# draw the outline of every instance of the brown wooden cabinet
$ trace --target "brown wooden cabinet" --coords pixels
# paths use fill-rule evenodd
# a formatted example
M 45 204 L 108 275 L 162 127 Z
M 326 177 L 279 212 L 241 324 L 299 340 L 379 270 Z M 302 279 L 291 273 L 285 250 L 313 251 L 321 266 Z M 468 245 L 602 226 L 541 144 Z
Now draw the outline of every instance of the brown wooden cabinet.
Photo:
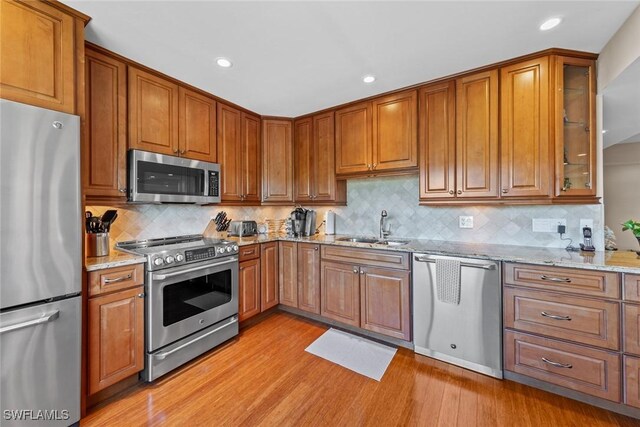
M 263 191 L 263 202 L 272 203 L 289 203 L 293 202 L 293 155 L 292 132 L 292 122 L 289 120 L 263 120 L 263 134 L 262 163 L 263 177 L 262 181 Z
M 397 171 L 416 171 L 418 166 L 417 143 L 417 91 L 407 91 L 375 99 L 370 102 L 353 105 L 336 111 L 336 171 L 337 175 L 373 174 L 373 172 Z
M 1 0 L 0 8 L 0 97 L 6 99 L 73 114 L 82 114 L 81 99 L 76 99 L 76 90 L 84 84 L 84 48 L 84 27 L 89 17 L 58 2 Z
M 418 167 L 417 132 L 418 125 L 417 114 L 417 92 L 413 90 L 385 96 L 372 101 L 373 120 L 372 143 L 372 162 L 371 169 L 377 171 L 407 169 L 414 169 Z
M 217 122 L 217 158 L 221 168 L 221 197 L 223 202 L 260 202 L 260 176 L 260 119 L 225 104 L 218 103 Z
M 260 271 L 261 261 L 258 257 L 250 260 L 240 262 L 239 267 L 239 319 L 241 322 L 261 312 L 261 273 Z
M 555 196 L 561 199 L 580 198 L 593 199 L 596 194 L 596 124 L 595 103 L 596 89 L 595 60 L 557 56 L 555 60 L 556 75 L 555 122 Z
M 88 394 L 91 395 L 136 374 L 144 368 L 144 295 L 142 265 L 136 265 L 97 271 L 88 273 L 89 292 L 88 309 Z
M 461 77 L 456 80 L 456 198 L 497 198 L 499 194 L 498 141 L 498 70 L 491 70 Z
M 321 312 L 322 316 L 353 326 L 360 327 L 360 287 L 359 266 L 344 263 L 329 261 L 323 261 L 321 264 Z
M 216 136 L 216 102 L 211 98 L 189 89 L 179 87 L 179 127 L 179 155 L 182 157 L 210 162 L 216 162 L 217 157 Z
M 320 252 L 318 244 L 308 243 L 298 243 L 297 252 L 297 267 L 298 299 L 298 308 L 305 311 L 320 314 Z
M 501 194 L 503 198 L 518 197 L 547 197 L 551 195 L 551 183 L 553 174 L 552 133 L 550 95 L 552 68 L 551 58 L 547 56 L 501 68 L 500 86 L 501 90 L 501 139 L 500 143 L 501 155 Z
M 130 66 L 128 76 L 129 128 L 129 148 L 170 155 L 178 155 L 179 123 L 178 119 L 179 111 L 179 93 L 178 85 L 173 82 L 137 68 Z
M 420 137 L 419 141 L 420 163 L 420 200 L 455 198 L 456 192 L 455 178 L 456 174 L 455 103 L 455 80 L 431 85 L 419 89 L 419 109 Z
M 410 287 L 409 256 L 405 253 L 348 248 L 324 245 L 321 252 L 321 315 L 331 319 L 378 333 L 407 341 L 411 341 L 410 309 Z
M 411 308 L 409 299 L 410 289 L 410 271 L 404 271 L 365 266 L 360 268 L 361 325 L 362 328 L 404 340 L 409 341 L 411 337 L 410 312 Z
M 279 304 L 278 267 L 278 246 L 277 242 L 269 242 L 260 245 L 261 275 L 260 284 L 261 282 L 261 311 L 264 311 Z
M 640 409 L 640 358 L 628 356 L 624 356 L 624 376 L 625 380 L 624 391 L 625 398 L 623 403 Z
M 127 183 L 126 177 L 127 123 L 127 101 L 126 64 L 87 45 L 85 52 L 86 56 L 85 66 L 86 70 L 86 115 L 82 169 L 84 194 L 90 199 L 126 199 Z
M 279 277 L 279 300 L 280 304 L 292 307 L 298 307 L 298 289 L 297 258 L 297 242 L 281 241 L 278 244 L 278 263 L 279 267 L 278 271 Z
M 346 181 L 336 181 L 335 174 L 335 156 L 330 154 L 335 153 L 334 130 L 334 113 L 330 112 L 294 121 L 294 201 L 309 204 L 320 202 L 324 204 L 329 203 L 344 203 L 346 199 Z

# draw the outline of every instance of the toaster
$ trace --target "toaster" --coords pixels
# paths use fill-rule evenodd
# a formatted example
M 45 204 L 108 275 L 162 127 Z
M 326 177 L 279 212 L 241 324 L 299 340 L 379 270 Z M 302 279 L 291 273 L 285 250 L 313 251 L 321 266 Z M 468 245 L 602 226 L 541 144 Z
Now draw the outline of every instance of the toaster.
M 254 236 L 258 234 L 256 221 L 248 221 L 245 220 L 241 221 L 231 221 L 229 225 L 228 232 L 228 236 L 234 236 L 238 237 L 249 236 Z

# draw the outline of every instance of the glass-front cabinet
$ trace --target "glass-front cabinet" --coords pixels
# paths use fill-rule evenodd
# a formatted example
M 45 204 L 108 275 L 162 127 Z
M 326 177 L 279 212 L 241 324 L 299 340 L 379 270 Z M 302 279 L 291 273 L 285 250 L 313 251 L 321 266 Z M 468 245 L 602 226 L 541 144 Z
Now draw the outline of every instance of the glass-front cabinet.
M 558 86 L 556 101 L 557 112 L 556 139 L 556 197 L 587 197 L 596 195 L 596 180 L 595 173 L 596 165 L 595 80 L 595 60 L 558 56 L 556 62 L 557 71 L 556 80 Z

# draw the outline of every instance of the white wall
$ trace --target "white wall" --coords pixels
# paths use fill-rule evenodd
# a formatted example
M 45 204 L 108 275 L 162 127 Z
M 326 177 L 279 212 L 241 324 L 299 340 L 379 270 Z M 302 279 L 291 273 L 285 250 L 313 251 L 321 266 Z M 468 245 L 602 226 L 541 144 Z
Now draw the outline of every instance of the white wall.
M 600 53 L 598 61 L 598 91 L 601 92 L 627 68 L 631 64 L 640 56 L 640 7 L 638 7 L 629 17 L 621 27 L 605 46 Z

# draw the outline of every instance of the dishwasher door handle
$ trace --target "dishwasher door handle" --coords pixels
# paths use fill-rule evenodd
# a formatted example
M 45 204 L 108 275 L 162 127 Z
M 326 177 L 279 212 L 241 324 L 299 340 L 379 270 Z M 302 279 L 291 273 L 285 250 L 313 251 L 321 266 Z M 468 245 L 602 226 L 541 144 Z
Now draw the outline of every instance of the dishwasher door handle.
M 488 270 L 495 270 L 497 265 L 493 264 L 477 264 L 473 263 L 461 262 L 459 266 L 464 267 L 478 268 Z M 415 261 L 421 262 L 434 263 L 436 262 L 436 259 L 430 258 L 428 256 L 424 256 L 416 255 L 414 257 Z

